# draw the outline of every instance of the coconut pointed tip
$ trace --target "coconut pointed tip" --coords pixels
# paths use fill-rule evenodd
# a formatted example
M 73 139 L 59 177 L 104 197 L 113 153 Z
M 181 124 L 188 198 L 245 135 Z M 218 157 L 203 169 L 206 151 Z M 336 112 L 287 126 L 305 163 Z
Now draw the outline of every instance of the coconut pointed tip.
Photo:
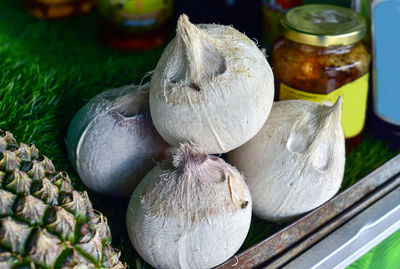
M 335 104 L 333 105 L 336 106 L 341 107 L 343 102 L 343 99 L 341 95 L 340 95 Z
M 332 122 L 332 121 L 337 123 L 340 124 L 341 124 L 342 107 L 343 99 L 342 101 L 342 96 L 339 96 L 339 97 L 335 103 L 334 104 L 330 106 L 326 106 L 323 109 L 325 112 L 321 114 L 324 115 L 325 120 L 331 119 L 328 121 Z
M 185 41 L 195 33 L 199 32 L 197 27 L 189 21 L 189 17 L 185 14 L 183 14 L 178 18 L 177 27 L 177 35 L 182 37 L 184 40 Z
M 178 26 L 184 24 L 191 24 L 189 20 L 189 17 L 184 13 L 180 15 L 178 19 Z
M 339 97 L 336 102 L 331 108 L 331 112 L 333 113 L 337 112 L 335 113 L 339 113 L 341 114 L 343 100 L 342 96 L 339 96 Z
M 176 168 L 185 166 L 188 164 L 200 164 L 204 162 L 207 158 L 208 156 L 200 147 L 193 143 L 188 142 L 190 143 L 182 143 L 179 147 L 175 149 L 172 155 L 173 160 L 173 164 Z

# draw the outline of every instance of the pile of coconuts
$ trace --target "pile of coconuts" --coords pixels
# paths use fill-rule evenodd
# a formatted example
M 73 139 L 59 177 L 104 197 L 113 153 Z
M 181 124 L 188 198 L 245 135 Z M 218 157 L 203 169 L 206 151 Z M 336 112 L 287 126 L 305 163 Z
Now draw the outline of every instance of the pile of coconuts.
M 282 101 L 273 103 L 274 89 L 273 73 L 265 57 L 253 41 L 230 26 L 211 24 L 192 25 L 186 15 L 181 15 L 178 21 L 176 36 L 165 49 L 155 69 L 149 84 L 139 86 L 131 85 L 104 92 L 90 100 L 77 114 L 70 125 L 66 140 L 69 157 L 85 185 L 93 191 L 116 197 L 130 197 L 126 219 L 128 232 L 133 246 L 143 259 L 156 268 L 211 268 L 227 260 L 240 248 L 248 233 L 252 212 L 260 218 L 278 223 L 290 221 L 319 206 L 335 195 L 341 185 L 345 162 L 345 148 L 343 131 L 341 125 L 341 97 L 332 107 L 299 100 Z M 227 162 L 216 155 L 227 152 Z

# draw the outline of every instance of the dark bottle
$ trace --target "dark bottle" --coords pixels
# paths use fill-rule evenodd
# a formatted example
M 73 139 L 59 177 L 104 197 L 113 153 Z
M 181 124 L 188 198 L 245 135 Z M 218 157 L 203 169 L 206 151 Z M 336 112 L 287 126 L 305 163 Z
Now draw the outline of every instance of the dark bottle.
M 280 25 L 280 21 L 286 12 L 292 8 L 298 6 L 302 4 L 302 0 L 262 0 L 262 11 L 264 23 L 263 24 L 263 34 L 264 44 L 269 54 L 274 41 L 281 35 Z

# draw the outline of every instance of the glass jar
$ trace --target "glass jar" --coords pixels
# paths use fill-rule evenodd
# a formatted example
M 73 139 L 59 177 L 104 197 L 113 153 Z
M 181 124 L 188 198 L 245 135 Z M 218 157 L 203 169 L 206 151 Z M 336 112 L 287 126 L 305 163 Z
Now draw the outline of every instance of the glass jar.
M 98 8 L 103 19 L 102 22 L 102 34 L 105 41 L 111 46 L 117 49 L 126 50 L 143 50 L 155 48 L 163 44 L 170 36 L 172 32 L 171 22 L 171 18 L 173 11 L 173 0 L 99 0 Z
M 52 19 L 64 17 L 89 12 L 96 4 L 97 0 L 24 0 L 24 4 L 29 13 L 36 17 L 46 19 Z
M 305 5 L 291 9 L 281 21 L 283 36 L 274 43 L 272 55 L 272 62 L 275 78 L 276 100 L 302 99 L 328 105 L 334 104 L 340 95 L 343 99 L 342 124 L 348 149 L 357 145 L 361 139 L 361 134 L 365 123 L 369 78 L 370 55 L 367 48 L 360 41 L 365 33 L 365 21 L 351 10 L 346 8 L 328 5 Z

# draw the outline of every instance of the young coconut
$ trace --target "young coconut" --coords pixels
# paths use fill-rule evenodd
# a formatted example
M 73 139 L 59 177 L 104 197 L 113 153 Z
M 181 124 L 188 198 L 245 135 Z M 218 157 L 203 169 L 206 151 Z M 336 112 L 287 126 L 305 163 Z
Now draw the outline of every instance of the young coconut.
M 176 37 L 171 41 L 164 51 L 157 65 L 151 80 L 150 101 L 150 109 L 154 124 L 161 136 L 170 144 L 176 146 L 181 142 L 192 141 L 200 146 L 207 153 L 225 153 L 243 144 L 251 138 L 261 129 L 269 114 L 272 104 L 274 93 L 274 81 L 272 71 L 265 57 L 255 43 L 232 27 L 212 24 L 192 25 L 186 15 L 181 15 L 178 21 Z
M 345 163 L 345 142 L 341 122 L 341 110 L 342 102 L 340 97 L 336 104 L 330 107 L 306 101 L 296 100 L 276 102 L 266 123 L 257 135 L 247 143 L 227 154 L 228 161 L 244 173 L 253 199 L 253 211 L 260 218 L 275 222 L 285 222 L 319 206 L 335 195 L 341 184 L 343 176 Z
M 248 232 L 251 219 L 252 203 L 249 190 L 241 174 L 233 167 L 220 158 L 207 155 L 197 147 L 190 144 L 182 144 L 171 157 L 163 161 L 150 171 L 135 190 L 131 198 L 127 212 L 127 227 L 130 238 L 133 245 L 142 258 L 156 268 L 191 268 L 211 268 L 221 263 L 233 255 L 241 246 Z
M 68 154 L 71 161 L 85 185 L 90 189 L 96 192 L 119 197 L 126 197 L 131 195 L 134 189 L 147 172 L 155 166 L 156 162 L 166 157 L 169 146 L 157 133 L 152 123 L 148 105 L 148 85 L 141 87 L 135 86 L 127 86 L 103 92 L 93 98 L 76 114 L 69 127 L 66 140 Z

